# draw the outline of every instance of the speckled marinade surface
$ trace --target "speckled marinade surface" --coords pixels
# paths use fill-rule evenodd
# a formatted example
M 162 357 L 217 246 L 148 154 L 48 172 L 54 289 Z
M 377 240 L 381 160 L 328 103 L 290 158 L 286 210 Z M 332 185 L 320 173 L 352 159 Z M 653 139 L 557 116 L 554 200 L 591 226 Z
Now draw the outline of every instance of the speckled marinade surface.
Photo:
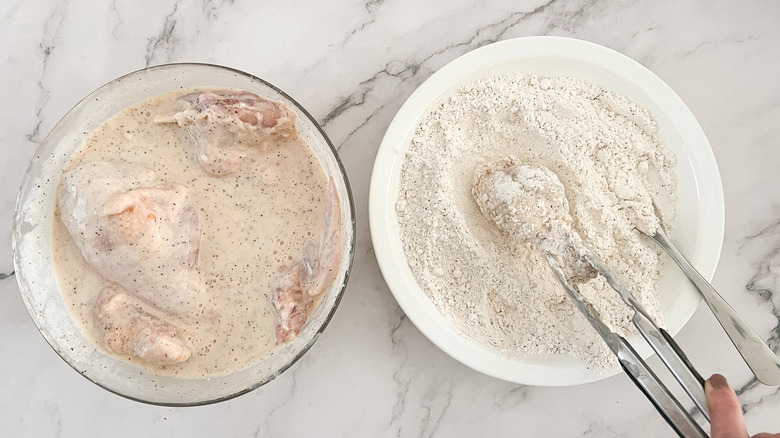
M 132 356 L 120 356 L 155 373 L 186 378 L 198 378 L 227 374 L 247 367 L 268 356 L 279 347 L 274 337 L 276 318 L 270 299 L 271 286 L 279 266 L 299 258 L 304 244 L 321 230 L 328 183 L 324 170 L 305 141 L 298 134 L 276 142 L 261 156 L 248 158 L 239 173 L 218 178 L 210 176 L 202 170 L 186 146 L 187 133 L 175 124 L 155 123 L 155 116 L 173 111 L 179 97 L 195 90 L 186 89 L 159 96 L 132 106 L 115 115 L 93 132 L 74 154 L 65 168 L 65 172 L 91 160 L 138 164 L 153 170 L 159 178 L 188 186 L 192 200 L 197 207 L 201 235 L 198 263 L 202 278 L 207 287 L 209 304 L 218 310 L 216 318 L 187 322 L 173 318 L 194 352 L 188 361 L 177 365 L 153 366 Z M 87 265 L 62 222 L 57 208 L 54 215 L 52 249 L 59 286 L 71 315 L 87 336 L 100 347 L 92 313 L 95 299 L 106 282 Z

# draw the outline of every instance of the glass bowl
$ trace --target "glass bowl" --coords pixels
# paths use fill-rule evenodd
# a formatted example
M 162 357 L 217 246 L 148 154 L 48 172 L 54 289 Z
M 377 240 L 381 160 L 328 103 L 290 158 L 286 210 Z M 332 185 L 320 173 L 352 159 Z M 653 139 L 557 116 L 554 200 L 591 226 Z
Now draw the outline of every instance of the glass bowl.
M 243 72 L 221 66 L 204 64 L 168 64 L 133 72 L 112 81 L 96 90 L 71 109 L 57 124 L 41 144 L 26 173 L 18 196 L 13 228 L 13 245 L 15 270 L 22 297 L 32 318 L 40 332 L 51 346 L 71 367 L 94 383 L 114 393 L 138 401 L 165 406 L 183 406 L 207 404 L 229 399 L 253 390 L 274 379 L 299 359 L 318 338 L 334 314 L 344 291 L 352 264 L 355 238 L 355 227 L 353 199 L 345 171 L 330 140 L 308 112 L 283 91 L 258 78 Z M 310 146 L 328 175 L 333 177 L 341 200 L 342 238 L 342 258 L 340 272 L 294 341 L 284 345 L 269 357 L 250 367 L 228 375 L 198 379 L 182 379 L 156 375 L 104 353 L 85 337 L 65 306 L 55 275 L 51 251 L 51 234 L 57 187 L 62 170 L 72 154 L 97 127 L 120 110 L 149 98 L 179 89 L 199 86 L 230 87 L 249 91 L 270 99 L 282 101 L 297 114 L 297 129 Z

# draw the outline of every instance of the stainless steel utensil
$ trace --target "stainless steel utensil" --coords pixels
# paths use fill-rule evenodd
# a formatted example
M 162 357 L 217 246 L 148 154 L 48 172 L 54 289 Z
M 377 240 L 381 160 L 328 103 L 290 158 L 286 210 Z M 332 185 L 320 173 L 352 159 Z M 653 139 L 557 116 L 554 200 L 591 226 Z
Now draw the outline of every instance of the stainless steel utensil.
M 662 382 L 658 378 L 624 338 L 610 330 L 601 320 L 592 307 L 582 300 L 577 285 L 570 285 L 552 257 L 546 253 L 547 261 L 556 277 L 576 306 L 603 339 L 609 348 L 616 356 L 623 369 L 637 386 L 642 391 L 672 428 L 682 437 L 707 437 L 707 435 Z
M 780 385 L 780 360 L 756 333 L 752 329 L 699 273 L 671 242 L 667 236 L 660 229 L 652 236 L 638 230 L 644 235 L 652 239 L 673 259 L 695 286 L 717 319 L 748 366 L 760 382 L 772 386 Z
M 594 252 L 586 247 L 585 258 L 620 296 L 627 306 L 631 308 L 634 313 L 632 320 L 637 329 L 677 380 L 705 417 L 709 422 L 709 415 L 704 390 L 704 381 L 669 333 L 656 325 L 643 307 L 633 295 Z

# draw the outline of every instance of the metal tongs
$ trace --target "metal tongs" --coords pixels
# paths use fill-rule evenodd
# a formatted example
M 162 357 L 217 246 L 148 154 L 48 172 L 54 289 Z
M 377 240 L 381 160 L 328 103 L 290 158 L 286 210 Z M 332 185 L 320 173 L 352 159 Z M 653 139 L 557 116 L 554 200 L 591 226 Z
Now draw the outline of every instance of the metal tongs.
M 672 243 L 662 230 L 658 229 L 652 236 L 636 230 L 657 243 L 677 264 L 694 285 L 748 366 L 759 381 L 770 386 L 780 385 L 780 360 L 767 345 L 700 274 Z
M 593 308 L 583 300 L 577 285 L 570 285 L 554 258 L 550 254 L 545 254 L 547 261 L 556 277 L 576 306 L 594 328 L 617 358 L 623 369 L 637 386 L 642 391 L 672 428 L 682 437 L 704 437 L 708 436 L 633 348 L 625 338 L 612 331 L 601 319 Z M 645 310 L 632 294 L 628 291 L 601 259 L 588 249 L 585 255 L 586 259 L 621 297 L 634 313 L 632 321 L 640 333 L 662 360 L 708 421 L 709 417 L 703 388 L 704 380 L 696 370 L 670 335 L 654 323 Z

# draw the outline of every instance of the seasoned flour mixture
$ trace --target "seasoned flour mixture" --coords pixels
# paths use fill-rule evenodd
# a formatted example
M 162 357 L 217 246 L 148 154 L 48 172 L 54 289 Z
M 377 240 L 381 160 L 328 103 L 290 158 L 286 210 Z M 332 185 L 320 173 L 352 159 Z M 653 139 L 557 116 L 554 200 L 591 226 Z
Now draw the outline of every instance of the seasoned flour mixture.
M 647 110 L 618 95 L 576 78 L 527 76 L 507 72 L 468 84 L 434 107 L 420 123 L 406 154 L 396 208 L 406 257 L 418 283 L 441 312 L 465 335 L 501 350 L 530 355 L 568 354 L 586 361 L 596 372 L 611 368 L 616 364 L 606 346 L 572 305 L 550 271 L 538 247 L 533 242 L 519 243 L 485 218 L 471 194 L 476 171 L 500 159 L 513 156 L 519 164 L 548 168 L 562 182 L 572 219 L 571 227 L 621 278 L 659 324 L 663 325 L 656 291 L 662 267 L 661 254 L 633 229 L 652 231 L 660 224 L 669 229 L 675 216 L 675 158 L 658 138 L 655 120 Z M 621 334 L 631 333 L 630 312 L 600 276 L 579 286 L 584 296 L 595 306 L 604 321 Z

